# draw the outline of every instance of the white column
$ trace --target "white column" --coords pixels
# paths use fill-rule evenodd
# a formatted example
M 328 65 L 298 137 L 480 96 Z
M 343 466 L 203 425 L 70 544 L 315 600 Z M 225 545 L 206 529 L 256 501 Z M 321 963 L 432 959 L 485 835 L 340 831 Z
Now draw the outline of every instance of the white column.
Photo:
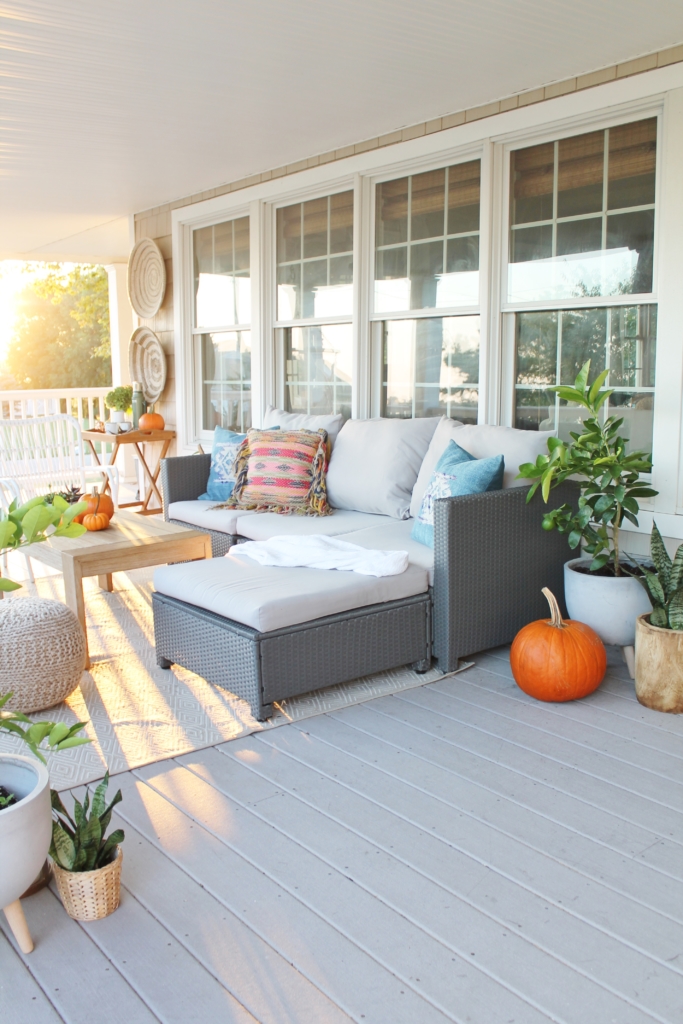
M 128 353 L 130 336 L 137 325 L 137 318 L 130 304 L 127 291 L 127 263 L 116 263 L 107 266 L 109 285 L 109 306 L 112 368 L 112 379 L 114 387 L 131 383 L 128 362 Z M 136 477 L 135 464 L 130 450 L 132 446 L 122 446 L 123 450 L 117 459 L 117 463 L 126 483 L 135 483 Z

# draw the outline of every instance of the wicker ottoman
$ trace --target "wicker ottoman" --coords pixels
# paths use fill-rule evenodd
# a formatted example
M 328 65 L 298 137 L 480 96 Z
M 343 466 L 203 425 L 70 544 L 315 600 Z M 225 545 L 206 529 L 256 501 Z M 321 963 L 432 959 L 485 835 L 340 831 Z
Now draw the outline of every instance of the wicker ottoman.
M 61 702 L 76 689 L 80 682 L 85 663 L 85 639 L 76 615 L 61 602 L 37 598 L 16 598 L 0 602 L 0 676 L 2 692 L 12 690 L 13 696 L 6 708 L 26 713 L 42 710 Z

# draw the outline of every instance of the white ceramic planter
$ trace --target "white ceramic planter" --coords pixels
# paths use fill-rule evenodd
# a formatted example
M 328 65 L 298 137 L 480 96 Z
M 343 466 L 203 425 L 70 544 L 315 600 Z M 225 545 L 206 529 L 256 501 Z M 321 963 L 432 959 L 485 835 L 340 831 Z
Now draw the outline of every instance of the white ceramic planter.
M 0 754 L 0 783 L 20 800 L 17 804 L 0 811 L 0 908 L 4 908 L 20 897 L 35 879 L 42 867 L 49 850 L 52 830 L 52 818 L 50 798 L 49 776 L 46 767 L 34 758 L 20 755 Z
M 632 648 L 635 638 L 636 619 L 640 615 L 651 612 L 652 608 L 645 590 L 635 578 L 626 575 L 618 578 L 603 577 L 574 571 L 573 566 L 580 564 L 589 566 L 591 559 L 573 559 L 564 565 L 565 601 L 570 618 L 588 624 L 600 637 L 604 643 Z
M 116 423 L 123 423 L 125 419 L 125 411 L 121 410 L 112 409 L 110 412 L 110 421 Z
M 0 811 L 0 904 L 22 952 L 31 953 L 33 944 L 19 898 L 37 877 L 49 850 L 52 828 L 52 818 L 48 772 L 44 765 L 35 759 L 20 755 L 0 754 L 0 784 L 17 797 L 19 802 Z

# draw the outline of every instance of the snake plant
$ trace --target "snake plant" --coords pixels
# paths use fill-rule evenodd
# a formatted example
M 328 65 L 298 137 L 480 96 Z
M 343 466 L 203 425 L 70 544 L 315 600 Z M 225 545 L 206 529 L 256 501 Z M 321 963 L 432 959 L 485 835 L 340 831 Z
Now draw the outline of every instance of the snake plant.
M 97 787 L 90 804 L 90 793 L 88 788 L 83 804 L 74 798 L 74 814 L 73 819 L 64 806 L 58 793 L 52 789 L 51 795 L 54 818 L 50 854 L 53 860 L 65 870 L 74 872 L 89 871 L 104 867 L 115 858 L 117 846 L 124 840 L 124 831 L 118 828 L 106 838 L 106 831 L 110 823 L 113 809 L 122 799 L 120 788 L 109 804 L 105 806 L 105 796 L 109 781 L 109 772 Z

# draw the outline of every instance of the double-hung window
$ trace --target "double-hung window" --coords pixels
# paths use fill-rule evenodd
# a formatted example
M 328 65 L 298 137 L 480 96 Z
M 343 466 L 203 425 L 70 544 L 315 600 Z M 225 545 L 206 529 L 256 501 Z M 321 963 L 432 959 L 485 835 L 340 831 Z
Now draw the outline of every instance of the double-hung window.
M 346 191 L 279 208 L 276 214 L 277 311 L 276 324 L 284 370 L 284 405 L 288 411 L 314 414 L 341 413 L 345 419 L 351 416 L 353 357 L 353 191 Z
M 608 368 L 606 386 L 616 390 L 604 407 L 604 415 L 617 414 L 625 419 L 623 430 L 632 447 L 652 449 L 657 315 L 653 264 L 657 135 L 657 118 L 650 118 L 514 151 L 510 155 L 510 203 L 507 290 L 508 336 L 512 335 L 514 347 L 515 426 L 529 429 L 557 429 L 563 438 L 578 427 L 585 413 L 546 390 L 549 386 L 572 383 L 584 361 L 591 359 L 591 380 Z
M 194 287 L 193 335 L 195 375 L 199 392 L 198 396 L 199 436 L 220 426 L 242 432 L 251 427 L 251 297 L 249 217 L 242 217 L 194 230 L 192 240 Z
M 382 368 L 380 415 L 404 418 L 445 415 L 476 424 L 478 411 L 480 334 L 479 299 L 480 160 L 472 161 L 380 183 L 376 186 L 375 223 L 374 320 L 381 326 Z

